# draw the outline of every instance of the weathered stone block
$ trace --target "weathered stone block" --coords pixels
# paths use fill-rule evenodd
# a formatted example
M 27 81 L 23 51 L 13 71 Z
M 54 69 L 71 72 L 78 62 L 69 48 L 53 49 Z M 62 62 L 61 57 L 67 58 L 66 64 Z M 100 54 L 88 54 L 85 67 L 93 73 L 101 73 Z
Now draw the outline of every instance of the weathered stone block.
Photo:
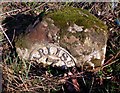
M 108 35 L 107 32 L 107 27 L 104 23 L 88 12 L 88 11 L 76 8 L 71 7 L 67 7 L 60 10 L 50 13 L 44 17 L 42 21 L 41 22 L 37 22 L 32 25 L 29 26 L 26 31 L 28 33 L 24 35 L 21 35 L 16 41 L 16 46 L 18 53 L 20 57 L 29 60 L 35 60 L 40 63 L 41 62 L 48 65 L 65 66 L 65 65 L 68 67 L 75 66 L 75 65 L 79 67 L 82 66 L 86 69 L 91 68 L 100 67 L 104 62 L 105 55 L 106 49 L 106 44 Z

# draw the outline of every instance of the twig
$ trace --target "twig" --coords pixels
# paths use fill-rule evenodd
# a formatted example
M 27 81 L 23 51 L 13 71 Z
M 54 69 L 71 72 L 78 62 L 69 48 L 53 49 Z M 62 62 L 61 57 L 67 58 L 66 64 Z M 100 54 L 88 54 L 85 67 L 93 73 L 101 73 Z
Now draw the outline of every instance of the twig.
M 0 15 L 1 16 L 9 15 L 11 13 L 17 12 L 18 10 L 18 14 L 20 12 L 25 12 L 25 13 L 30 11 L 33 10 L 37 9 L 41 7 L 47 3 L 44 3 L 40 5 L 41 6 L 36 7 L 33 9 L 34 8 L 30 9 L 27 9 L 25 8 L 12 10 L 1 14 Z
M 28 90 L 28 88 L 24 81 L 23 80 L 19 74 L 19 78 L 22 82 L 25 89 L 26 90 Z
M 90 88 L 89 93 L 93 92 L 92 91 L 93 86 L 94 82 L 94 76 L 92 79 L 92 83 Z
M 82 76 L 82 79 L 85 86 L 86 86 L 86 82 L 84 78 L 84 76 Z M 83 65 L 81 69 L 83 71 L 80 71 L 84 73 L 83 69 Z
M 103 64 L 103 66 L 104 66 L 110 63 L 114 58 L 114 56 L 112 56 L 108 61 Z
M 13 49 L 13 46 L 10 40 L 3 29 L 3 28 L 0 24 L 0 28 L 3 33 L 11 46 Z
M 17 90 L 12 87 L 10 87 L 6 86 L 9 88 L 6 89 L 10 91 L 14 91 Z
M 120 51 L 115 55 L 115 59 L 116 58 L 120 55 Z
M 95 3 L 89 10 L 90 13 L 92 10 L 96 5 Z
M 14 33 L 11 41 L 12 43 L 15 38 L 15 30 L 14 28 Z
M 4 14 L 0 14 L 0 16 L 5 16 L 3 15 L 8 14 L 18 11 L 22 10 L 20 9 L 14 9 L 16 10 L 12 10 L 8 12 L 2 13 Z
M 117 60 L 113 61 L 110 63 L 102 67 L 102 69 L 106 67 L 111 65 L 119 60 L 118 58 Z
M 44 3 L 39 6 L 34 8 L 35 9 L 30 9 L 26 11 L 25 12 L 25 13 L 30 11 L 33 10 L 37 9 L 41 7 L 47 3 Z
M 77 89 L 79 89 L 79 86 L 72 83 L 73 82 L 67 81 L 65 81 L 72 85 Z
M 120 59 L 116 59 L 114 62 L 113 60 L 119 56 L 120 52 L 120 50 L 116 55 L 109 59 L 102 67 L 102 69 L 106 67 L 111 65 L 119 60 Z

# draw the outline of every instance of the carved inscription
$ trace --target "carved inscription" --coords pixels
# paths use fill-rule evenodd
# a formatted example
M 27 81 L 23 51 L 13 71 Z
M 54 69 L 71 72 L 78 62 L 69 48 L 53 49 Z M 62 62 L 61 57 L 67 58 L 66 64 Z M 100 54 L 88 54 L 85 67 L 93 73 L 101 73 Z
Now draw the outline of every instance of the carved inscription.
M 75 66 L 76 60 L 70 53 L 63 48 L 52 44 L 47 45 L 41 46 L 39 48 L 35 49 L 31 52 L 31 54 L 29 58 L 31 59 L 29 60 L 34 60 L 40 63 L 41 63 L 54 66 L 65 66 L 70 67 Z

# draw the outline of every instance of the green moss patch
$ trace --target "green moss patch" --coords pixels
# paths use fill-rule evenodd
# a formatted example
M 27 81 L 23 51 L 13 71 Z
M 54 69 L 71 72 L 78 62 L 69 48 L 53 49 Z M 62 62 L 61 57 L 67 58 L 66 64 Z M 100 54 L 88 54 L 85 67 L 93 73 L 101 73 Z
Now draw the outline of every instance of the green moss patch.
M 68 7 L 64 7 L 63 9 L 55 11 L 56 12 L 51 13 L 46 16 L 47 17 L 52 18 L 50 19 L 54 20 L 54 24 L 62 30 L 60 31 L 59 35 L 61 38 L 62 39 L 65 37 L 63 36 L 67 36 L 68 38 L 72 35 L 76 37 L 77 38 L 82 39 L 83 42 L 85 40 L 83 39 L 87 36 L 85 36 L 85 32 L 81 33 L 83 32 L 72 33 L 67 31 L 68 27 L 73 25 L 74 24 L 79 25 L 77 26 L 81 26 L 85 27 L 82 29 L 91 29 L 91 28 L 95 30 L 97 33 L 101 33 L 101 31 L 106 34 L 107 32 L 107 26 L 100 20 L 93 15 L 88 12 L 87 10 L 83 10 L 79 8 Z M 101 30 L 102 28 L 103 30 Z
M 58 27 L 64 29 L 62 30 L 66 30 L 66 28 L 70 25 L 75 23 L 76 24 L 80 26 L 84 26 L 86 28 L 91 28 L 95 26 L 95 25 L 105 30 L 107 30 L 107 26 L 105 25 L 104 24 L 104 23 L 97 18 L 91 14 L 86 10 L 83 10 L 79 8 L 67 7 L 64 8 L 55 12 L 49 14 L 48 16 L 53 19 L 55 23 Z

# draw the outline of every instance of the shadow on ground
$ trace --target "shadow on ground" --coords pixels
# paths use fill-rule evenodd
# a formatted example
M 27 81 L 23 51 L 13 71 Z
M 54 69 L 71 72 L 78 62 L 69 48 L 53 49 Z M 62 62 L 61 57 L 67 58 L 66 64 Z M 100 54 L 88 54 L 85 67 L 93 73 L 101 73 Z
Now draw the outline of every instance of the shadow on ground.
M 2 24 L 4 27 L 5 29 L 6 27 L 6 33 L 10 40 L 11 41 L 13 41 L 14 37 L 17 36 L 22 33 L 25 33 L 25 31 L 29 24 L 30 24 L 34 21 L 35 17 L 35 15 L 28 15 L 22 14 L 18 14 L 16 15 L 12 15 L 8 17 L 7 17 L 3 20 Z

